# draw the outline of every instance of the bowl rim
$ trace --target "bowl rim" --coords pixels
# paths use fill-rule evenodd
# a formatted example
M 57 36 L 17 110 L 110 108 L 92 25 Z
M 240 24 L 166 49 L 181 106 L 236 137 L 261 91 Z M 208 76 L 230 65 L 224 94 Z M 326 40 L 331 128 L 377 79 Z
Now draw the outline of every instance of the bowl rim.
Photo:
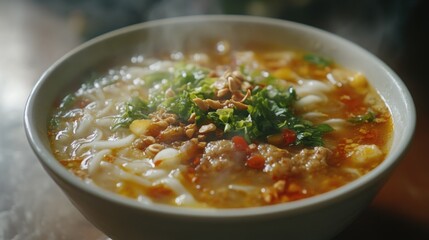
M 387 65 L 365 49 L 350 41 L 321 29 L 299 23 L 284 20 L 262 17 L 238 15 L 196 15 L 190 16 L 170 18 L 145 22 L 118 29 L 96 37 L 78 46 L 66 54 L 49 67 L 42 75 L 33 88 L 26 102 L 24 113 L 24 127 L 28 142 L 41 163 L 46 168 L 74 187 L 80 189 L 89 194 L 107 201 L 127 207 L 155 213 L 189 217 L 208 218 L 233 218 L 252 217 L 277 214 L 288 215 L 295 214 L 334 203 L 367 187 L 371 183 L 382 177 L 393 167 L 397 164 L 409 145 L 415 130 L 416 118 L 415 107 L 411 95 L 403 82 Z M 35 102 L 38 97 L 51 73 L 69 58 L 90 47 L 109 38 L 135 31 L 177 23 L 191 23 L 196 21 L 219 22 L 239 22 L 275 25 L 294 29 L 312 34 L 321 35 L 343 43 L 357 51 L 361 52 L 371 58 L 378 66 L 392 81 L 396 88 L 401 89 L 402 97 L 405 101 L 407 112 L 402 114 L 407 114 L 410 120 L 407 125 L 409 129 L 400 140 L 401 144 L 397 149 L 391 149 L 387 158 L 377 167 L 365 175 L 337 189 L 322 194 L 297 201 L 259 207 L 231 209 L 177 207 L 156 203 L 144 204 L 134 200 L 86 183 L 68 171 L 55 159 L 50 150 L 44 147 L 33 120 L 37 116 Z

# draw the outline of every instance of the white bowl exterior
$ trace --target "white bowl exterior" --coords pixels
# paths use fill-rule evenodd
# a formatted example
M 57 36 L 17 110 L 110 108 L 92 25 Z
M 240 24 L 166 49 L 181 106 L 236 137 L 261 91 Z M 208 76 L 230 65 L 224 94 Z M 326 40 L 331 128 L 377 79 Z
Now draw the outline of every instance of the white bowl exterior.
M 26 132 L 31 145 L 43 166 L 58 184 L 77 208 L 96 226 L 114 239 L 169 239 L 174 233 L 174 239 L 202 237 L 206 239 L 225 236 L 239 238 L 267 237 L 271 235 L 295 239 L 327 239 L 335 235 L 355 217 L 371 200 L 391 170 L 395 166 L 408 145 L 414 131 L 415 123 L 415 111 L 411 97 L 405 86 L 392 70 L 372 55 L 355 45 L 334 35 L 303 25 L 277 20 L 253 17 L 237 16 L 197 16 L 157 21 L 133 26 L 104 35 L 81 46 L 58 61 L 42 76 L 30 95 L 25 112 L 25 122 Z M 384 162 L 371 172 L 356 181 L 331 192 L 307 199 L 268 207 L 229 210 L 177 208 L 155 204 L 147 206 L 86 184 L 62 167 L 51 153 L 47 133 L 47 123 L 49 114 L 55 100 L 64 95 L 63 90 L 69 88 L 76 79 L 91 68 L 100 65 L 104 60 L 133 53 L 149 54 L 164 51 L 204 49 L 206 40 L 228 40 L 233 47 L 239 47 L 249 42 L 260 42 L 314 52 L 333 59 L 345 67 L 363 72 L 385 100 L 392 113 L 395 128 L 391 151 Z M 185 39 L 181 44 L 175 39 Z

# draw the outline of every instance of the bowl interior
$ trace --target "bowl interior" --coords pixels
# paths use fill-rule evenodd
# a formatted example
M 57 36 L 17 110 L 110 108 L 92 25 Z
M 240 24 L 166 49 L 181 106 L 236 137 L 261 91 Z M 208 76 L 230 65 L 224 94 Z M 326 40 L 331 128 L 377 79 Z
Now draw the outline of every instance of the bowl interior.
M 191 215 L 235 215 L 258 214 L 281 211 L 294 211 L 337 199 L 385 176 L 397 162 L 410 142 L 415 126 L 415 111 L 411 96 L 402 82 L 394 72 L 374 56 L 356 45 L 329 33 L 308 26 L 284 21 L 254 17 L 234 16 L 196 16 L 173 19 L 169 19 L 140 24 L 106 34 L 82 45 L 62 58 L 46 71 L 33 90 L 28 100 L 25 112 L 25 122 L 26 132 L 31 145 L 45 167 L 69 183 L 106 199 L 138 208 L 150 208 L 86 184 L 62 167 L 50 152 L 50 146 L 47 135 L 47 122 L 53 106 L 69 91 L 81 84 L 80 76 L 95 68 L 113 63 L 137 54 L 148 56 L 176 51 L 195 52 L 214 48 L 214 44 L 220 40 L 228 41 L 233 49 L 245 49 L 251 46 L 303 50 L 316 53 L 334 60 L 345 67 L 363 72 L 388 105 L 392 114 L 395 129 L 390 153 L 384 162 L 370 173 L 343 187 L 325 194 L 296 202 L 261 208 L 219 211 L 196 209 L 184 210 L 161 205 L 152 211 L 160 211 Z

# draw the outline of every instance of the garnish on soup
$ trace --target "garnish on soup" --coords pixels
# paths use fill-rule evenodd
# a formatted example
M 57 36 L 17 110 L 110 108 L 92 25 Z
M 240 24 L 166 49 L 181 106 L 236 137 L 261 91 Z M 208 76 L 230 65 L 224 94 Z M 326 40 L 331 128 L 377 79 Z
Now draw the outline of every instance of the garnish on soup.
M 142 202 L 152 202 L 178 206 L 224 208 L 235 208 L 261 206 L 293 201 L 317 195 L 337 188 L 360 177 L 377 166 L 387 154 L 392 128 L 391 116 L 385 104 L 368 83 L 363 74 L 342 68 L 332 61 L 313 54 L 290 51 L 232 51 L 227 55 L 197 53 L 186 55 L 174 53 L 171 58 L 151 58 L 140 61 L 131 61 L 124 66 L 112 70 L 83 84 L 77 91 L 66 96 L 53 113 L 49 128 L 49 134 L 54 154 L 64 166 L 87 182 Z

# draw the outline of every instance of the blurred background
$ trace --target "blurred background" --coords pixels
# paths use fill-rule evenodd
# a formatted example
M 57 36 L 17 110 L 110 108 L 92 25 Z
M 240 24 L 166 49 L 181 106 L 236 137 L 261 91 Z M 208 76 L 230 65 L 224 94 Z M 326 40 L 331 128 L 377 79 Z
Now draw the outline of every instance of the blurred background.
M 104 235 L 84 219 L 82 215 L 74 208 L 40 166 L 26 141 L 22 118 L 25 101 L 38 78 L 57 59 L 83 42 L 106 32 L 129 25 L 161 18 L 201 14 L 232 14 L 264 16 L 294 21 L 317 27 L 344 37 L 367 49 L 388 64 L 403 80 L 408 87 L 415 101 L 418 117 L 414 141 L 404 159 L 398 166 L 370 207 L 366 209 L 354 223 L 335 239 L 429 239 L 429 158 L 428 154 L 429 114 L 428 74 L 429 44 L 429 2 L 422 0 L 382 0 L 378 1 L 364 0 L 359 1 L 343 0 L 250 0 L 236 1 L 218 0 L 26 0 L 0 0 L 0 203 L 0 239 L 107 239 Z

